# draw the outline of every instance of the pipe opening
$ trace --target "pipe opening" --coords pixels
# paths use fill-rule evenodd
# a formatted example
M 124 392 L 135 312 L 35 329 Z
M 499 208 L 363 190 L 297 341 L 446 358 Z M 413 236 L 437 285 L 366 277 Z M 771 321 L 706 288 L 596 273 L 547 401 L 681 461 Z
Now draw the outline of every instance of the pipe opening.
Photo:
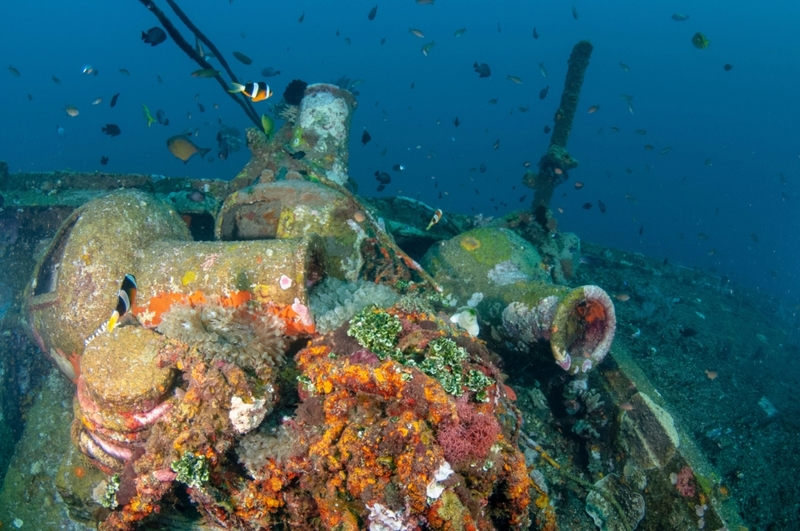
M 558 309 L 553 328 L 551 343 L 556 360 L 560 366 L 574 374 L 578 372 L 587 372 L 601 363 L 608 352 L 613 341 L 616 328 L 616 319 L 614 306 L 608 294 L 599 287 L 590 285 L 575 289 L 567 296 Z
M 71 232 L 79 218 L 76 217 L 56 235 L 57 240 L 52 244 L 47 254 L 43 260 L 37 276 L 33 295 L 38 296 L 56 291 L 59 270 Z
M 598 300 L 583 300 L 574 307 L 570 320 L 573 324 L 572 333 L 567 339 L 567 350 L 574 358 L 591 358 L 605 338 L 607 330 L 608 317 L 604 307 Z
M 182 217 L 187 226 L 194 241 L 215 241 L 214 230 L 215 221 L 213 216 L 208 213 L 196 213 L 192 214 L 184 214 Z
M 281 200 L 263 200 L 257 202 L 236 206 L 224 215 L 219 238 L 224 241 L 276 239 L 281 213 L 283 206 Z

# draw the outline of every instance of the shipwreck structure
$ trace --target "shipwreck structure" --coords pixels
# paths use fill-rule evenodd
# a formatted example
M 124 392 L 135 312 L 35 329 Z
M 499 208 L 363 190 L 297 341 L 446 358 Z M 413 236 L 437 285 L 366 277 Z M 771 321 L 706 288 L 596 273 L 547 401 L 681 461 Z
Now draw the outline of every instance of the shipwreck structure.
M 306 86 L 302 100 L 271 139 L 256 129 L 247 132 L 253 159 L 234 180 L 227 182 L 70 174 L 0 176 L 1 192 L 52 234 L 30 268 L 16 322 L 68 380 L 71 407 L 63 438 L 48 451 L 48 462 L 57 461 L 56 486 L 71 518 L 109 530 L 129 530 L 162 518 L 176 528 L 255 529 L 567 529 L 576 513 L 560 510 L 556 498 L 576 499 L 563 482 L 584 490 L 585 514 L 602 529 L 655 529 L 658 519 L 679 505 L 690 519 L 691 502 L 708 502 L 713 489 L 675 491 L 670 473 L 688 485 L 686 448 L 668 412 L 614 362 L 614 371 L 602 372 L 618 324 L 611 297 L 596 285 L 570 285 L 582 251 L 578 236 L 538 228 L 523 214 L 480 228 L 461 218 L 434 228 L 435 242 L 403 250 L 393 235 L 411 242 L 430 209 L 408 199 L 422 219 L 391 223 L 389 206 L 359 198 L 348 190 L 348 139 L 355 98 L 342 88 L 318 84 Z M 536 368 L 551 384 L 551 393 L 529 388 L 523 400 L 540 405 L 540 417 L 523 412 L 505 367 Z M 570 414 L 574 433 L 597 433 L 585 459 L 569 452 L 565 436 L 545 418 Z M 735 518 L 721 504 L 705 503 L 703 521 L 716 530 Z M 11 469 L 0 500 L 18 495 L 20 467 Z M 107 324 L 121 297 L 129 303 L 117 326 Z M 609 400 L 631 405 L 601 415 L 601 393 Z M 616 472 L 605 474 L 603 455 L 625 459 Z M 136 291 L 120 295 L 120 284 L 127 274 L 136 278 Z M 60 518 L 51 501 L 39 518 Z M 42 474 L 42 464 L 27 467 L 31 475 Z M 587 60 L 591 47 L 572 52 Z

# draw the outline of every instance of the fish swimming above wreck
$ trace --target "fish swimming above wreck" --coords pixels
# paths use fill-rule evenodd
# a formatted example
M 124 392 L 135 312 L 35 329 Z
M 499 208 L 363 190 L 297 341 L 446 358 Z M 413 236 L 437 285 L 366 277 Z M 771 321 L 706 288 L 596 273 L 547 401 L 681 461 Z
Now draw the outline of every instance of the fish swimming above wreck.
M 167 147 L 170 152 L 171 153 L 185 164 L 195 155 L 198 154 L 202 160 L 211 149 L 212 148 L 201 148 L 194 144 L 190 139 L 190 135 L 184 134 L 171 136 L 167 141 Z

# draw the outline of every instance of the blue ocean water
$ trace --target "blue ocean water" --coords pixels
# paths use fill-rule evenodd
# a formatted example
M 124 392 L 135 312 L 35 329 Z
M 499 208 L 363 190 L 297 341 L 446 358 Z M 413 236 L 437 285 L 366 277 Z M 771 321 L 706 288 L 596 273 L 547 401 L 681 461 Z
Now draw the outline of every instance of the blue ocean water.
M 796 302 L 800 285 L 798 197 L 800 172 L 796 87 L 800 74 L 796 21 L 800 19 L 800 3 L 776 0 L 765 7 L 739 2 L 614 2 L 436 1 L 434 5 L 418 5 L 412 0 L 379 2 L 375 20 L 367 20 L 374 1 L 267 2 L 251 0 L 197 0 L 181 6 L 224 54 L 242 80 L 261 80 L 261 69 L 270 65 L 282 73 L 268 80 L 277 96 L 255 106 L 264 113 L 292 79 L 327 83 L 344 75 L 363 80 L 352 125 L 350 173 L 363 195 L 406 194 L 448 211 L 495 216 L 530 205 L 533 193 L 521 184 L 525 160 L 535 165 L 549 143 L 543 127 L 553 123 L 572 45 L 586 38 L 595 45 L 568 148 L 581 163 L 553 199 L 561 229 L 577 232 L 583 239 L 717 272 L 745 285 Z M 170 39 L 155 48 L 142 42 L 139 35 L 159 22 L 140 2 L 30 0 L 5 6 L 0 36 L 2 124 L 0 128 L 0 160 L 7 160 L 11 171 L 94 170 L 230 179 L 248 162 L 247 149 L 213 162 L 192 159 L 186 166 L 166 150 L 167 137 L 198 128 L 197 145 L 214 148 L 218 121 L 241 130 L 252 124 L 213 80 L 190 77 L 197 68 Z M 146 126 L 141 104 L 164 111 L 171 124 Z M 382 193 L 375 192 L 374 170 L 390 171 L 394 181 Z M 474 61 L 490 64 L 492 76 L 481 80 L 471 67 Z M 696 49 L 690 40 L 699 31 L 711 41 L 707 49 Z M 120 126 L 122 135 L 112 138 L 100 131 L 109 122 Z M 242 65 L 229 54 L 237 50 L 253 58 L 252 66 Z M 365 127 L 373 138 L 365 147 L 359 140 Z M 75 105 L 81 114 L 67 117 L 64 105 Z M 100 75 L 83 75 L 83 66 L 92 65 Z M 685 22 L 671 19 L 674 12 L 690 16 Z M 436 43 L 425 57 L 420 48 L 429 42 Z M 633 115 L 621 94 L 632 95 Z M 390 170 L 398 162 L 407 168 L 400 174 Z M 108 103 L 115 93 L 121 94 L 114 109 Z M 426 37 L 418 39 L 408 28 L 420 29 Z M 548 85 L 550 93 L 541 101 L 538 93 Z M 507 75 L 519 76 L 523 84 L 509 82 Z M 165 2 L 157 3 L 176 21 Z M 598 199 L 608 207 L 600 213 Z

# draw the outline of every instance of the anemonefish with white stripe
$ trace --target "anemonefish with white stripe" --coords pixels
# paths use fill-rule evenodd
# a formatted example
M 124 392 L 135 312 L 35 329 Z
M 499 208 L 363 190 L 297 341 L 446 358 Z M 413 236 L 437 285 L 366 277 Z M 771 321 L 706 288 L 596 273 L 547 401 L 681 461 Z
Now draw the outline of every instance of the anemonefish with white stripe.
M 126 274 L 119 289 L 117 305 L 108 322 L 106 328 L 108 332 L 112 331 L 120 320 L 133 306 L 137 291 L 137 285 L 134 275 L 130 274 Z
M 267 99 L 273 95 L 273 93 L 268 85 L 263 82 L 251 82 L 244 85 L 237 83 L 229 83 L 229 88 L 228 92 L 235 93 L 242 93 L 254 102 L 259 102 Z
M 429 224 L 426 228 L 426 231 L 430 230 L 433 226 L 439 222 L 443 214 L 441 209 L 437 209 L 434 213 L 432 218 Z

